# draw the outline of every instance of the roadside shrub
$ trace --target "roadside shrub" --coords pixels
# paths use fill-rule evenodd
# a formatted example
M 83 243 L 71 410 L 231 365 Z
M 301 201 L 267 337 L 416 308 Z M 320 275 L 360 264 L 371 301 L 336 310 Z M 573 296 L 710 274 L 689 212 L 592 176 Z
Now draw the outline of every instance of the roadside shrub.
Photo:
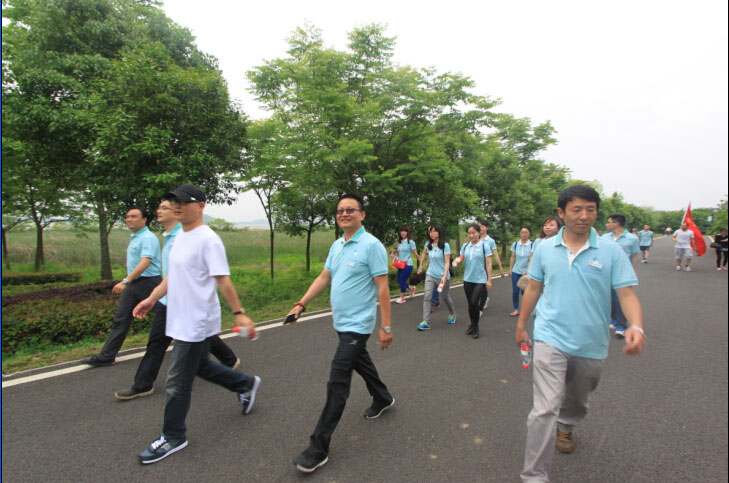
M 81 280 L 81 274 L 76 272 L 57 272 L 53 273 L 41 272 L 24 273 L 26 272 L 4 272 L 2 275 L 2 285 L 15 285 L 38 284 L 44 284 L 58 282 L 77 282 Z
M 11 353 L 20 348 L 51 344 L 67 344 L 76 342 L 84 338 L 92 337 L 103 339 L 108 333 L 117 305 L 117 297 L 106 296 L 80 302 L 57 297 L 44 300 L 29 300 L 8 305 L 2 309 L 2 352 Z M 135 333 L 150 329 L 154 315 L 149 315 L 143 319 L 133 321 L 130 332 Z
M 105 281 L 91 284 L 75 285 L 68 287 L 50 287 L 35 291 L 19 293 L 14 295 L 2 296 L 2 308 L 13 304 L 36 300 L 45 300 L 59 297 L 65 300 L 79 302 L 95 299 L 100 297 L 117 298 L 110 293 L 116 281 Z

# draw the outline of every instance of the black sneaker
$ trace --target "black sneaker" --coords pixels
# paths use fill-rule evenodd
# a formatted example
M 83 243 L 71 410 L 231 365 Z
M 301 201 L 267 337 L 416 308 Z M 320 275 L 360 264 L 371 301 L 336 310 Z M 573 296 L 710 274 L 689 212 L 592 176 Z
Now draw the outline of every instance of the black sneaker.
M 117 361 L 113 360 L 106 361 L 99 359 L 96 355 L 86 359 L 81 360 L 81 364 L 86 364 L 95 367 L 99 367 L 115 365 Z
M 154 387 L 147 390 L 138 391 L 132 388 L 128 390 L 116 392 L 114 394 L 115 398 L 122 401 L 129 400 L 150 395 L 154 392 Z
M 149 447 L 138 456 L 140 463 L 145 464 L 149 464 L 157 462 L 187 446 L 188 440 L 184 439 L 177 441 L 167 441 L 164 436 L 160 436 L 160 438 L 152 443 Z
M 374 419 L 378 417 L 386 410 L 393 406 L 395 402 L 394 397 L 390 403 L 383 406 L 374 404 L 369 408 L 365 411 L 364 416 L 367 419 Z
M 321 458 L 311 456 L 305 451 L 295 458 L 295 463 L 298 470 L 304 473 L 311 473 L 328 462 L 328 455 Z
M 253 387 L 250 391 L 243 393 L 238 393 L 239 401 L 242 405 L 242 414 L 248 414 L 251 410 L 254 403 L 257 391 L 261 382 L 261 378 L 257 376 L 254 376 L 254 380 Z

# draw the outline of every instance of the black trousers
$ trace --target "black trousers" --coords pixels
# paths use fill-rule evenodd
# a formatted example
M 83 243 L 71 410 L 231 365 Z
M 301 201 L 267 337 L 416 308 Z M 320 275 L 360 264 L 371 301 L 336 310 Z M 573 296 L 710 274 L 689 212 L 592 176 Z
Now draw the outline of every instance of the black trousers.
M 718 269 L 722 266 L 727 266 L 727 257 L 729 252 L 725 251 L 723 251 L 720 249 L 716 249 L 716 265 Z M 723 264 L 721 262 L 722 256 L 723 253 Z
M 479 311 L 483 311 L 488 297 L 488 291 L 486 288 L 485 283 L 479 299 L 478 304 Z
M 145 354 L 141 360 L 134 378 L 132 389 L 139 392 L 146 391 L 152 388 L 157 377 L 167 349 L 173 340 L 165 335 L 166 327 L 166 306 L 158 302 L 155 306 L 155 318 L 149 336 Z M 210 352 L 223 364 L 229 367 L 235 365 L 237 358 L 234 352 L 217 335 L 208 339 L 210 346 Z
M 468 305 L 469 319 L 470 317 L 471 325 L 477 326 L 479 322 L 480 312 L 482 310 L 481 300 L 484 304 L 487 294 L 486 285 L 481 283 L 473 283 L 464 281 L 463 285 Z
M 388 405 L 393 398 L 381 380 L 366 348 L 366 344 L 370 335 L 350 332 L 338 332 L 339 342 L 331 367 L 330 377 L 327 387 L 327 400 L 314 432 L 310 437 L 310 445 L 307 451 L 313 456 L 322 458 L 328 455 L 331 437 L 341 417 L 350 393 L 352 372 L 356 371 L 364 380 L 368 390 L 373 399 L 373 404 Z
M 124 290 L 121 295 L 118 304 L 113 320 L 110 332 L 104 346 L 97 356 L 100 359 L 106 361 L 114 360 L 124 341 L 127 335 L 133 320 L 132 311 L 138 303 L 147 298 L 156 286 L 160 284 L 162 280 L 160 276 L 153 277 L 139 277 L 131 282 Z

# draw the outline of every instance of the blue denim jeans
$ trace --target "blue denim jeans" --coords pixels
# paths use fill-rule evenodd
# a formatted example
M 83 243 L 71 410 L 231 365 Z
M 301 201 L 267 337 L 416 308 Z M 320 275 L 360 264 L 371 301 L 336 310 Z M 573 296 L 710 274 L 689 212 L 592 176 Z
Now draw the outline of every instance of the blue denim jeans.
M 208 381 L 218 384 L 235 393 L 242 393 L 252 389 L 254 381 L 252 377 L 242 373 L 234 371 L 229 367 L 209 359 L 210 338 L 200 342 L 187 342 L 175 340 L 172 352 L 171 361 L 166 382 L 166 398 L 163 428 L 163 435 L 168 441 L 184 439 L 186 434 L 186 417 L 190 406 L 192 385 L 196 375 Z
M 520 294 L 522 295 L 525 293 L 517 286 L 518 280 L 524 275 L 513 272 L 511 277 L 512 281 L 512 299 L 514 310 L 519 310 L 520 302 Z
M 617 322 L 617 326 L 623 329 L 627 328 L 628 323 L 627 319 L 622 310 L 619 300 L 619 298 L 615 290 L 612 290 L 611 297 L 611 318 Z
M 413 270 L 413 266 L 406 266 L 404 269 L 397 269 L 397 280 L 400 287 L 401 293 L 406 293 L 408 289 L 409 285 L 408 281 L 411 274 Z

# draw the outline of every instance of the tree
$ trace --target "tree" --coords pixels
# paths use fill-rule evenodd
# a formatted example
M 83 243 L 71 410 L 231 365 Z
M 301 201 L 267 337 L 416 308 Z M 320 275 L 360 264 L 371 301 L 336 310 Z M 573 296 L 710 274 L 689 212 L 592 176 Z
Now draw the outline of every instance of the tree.
M 235 231 L 235 226 L 231 223 L 221 218 L 216 218 L 206 224 L 215 231 L 230 232 Z
M 227 89 L 214 59 L 198 50 L 189 31 L 171 22 L 154 2 L 127 0 L 60 0 L 50 3 L 37 0 L 16 0 L 2 12 L 10 21 L 3 29 L 3 57 L 8 67 L 8 77 L 3 79 L 3 117 L 7 99 L 18 121 L 15 138 L 34 155 L 27 158 L 59 174 L 71 173 L 62 188 L 80 192 L 98 215 L 103 278 L 111 278 L 108 233 L 130 204 L 155 207 L 160 196 L 176 184 L 189 181 L 201 185 L 211 202 L 232 202 L 231 192 L 235 190 L 234 180 L 228 173 L 238 168 L 245 129 L 244 117 L 229 101 Z

